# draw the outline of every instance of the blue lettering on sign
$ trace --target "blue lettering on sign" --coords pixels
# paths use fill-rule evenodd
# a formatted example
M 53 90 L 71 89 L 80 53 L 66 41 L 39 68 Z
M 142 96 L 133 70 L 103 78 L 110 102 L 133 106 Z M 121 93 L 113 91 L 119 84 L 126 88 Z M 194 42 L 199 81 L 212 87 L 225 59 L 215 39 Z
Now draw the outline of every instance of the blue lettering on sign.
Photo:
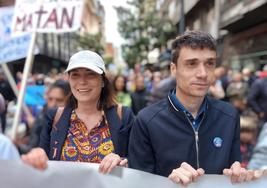
M 1 42 L 4 38 L 10 37 L 11 31 L 11 25 L 13 13 L 11 15 L 11 10 L 6 13 L 5 11 L 5 14 L 0 14 L 0 39 L 2 38 L 2 40 L 0 40 Z
M 0 17 L 0 63 L 5 63 L 26 57 L 31 37 L 30 35 L 23 35 L 19 37 L 11 37 L 11 24 L 14 10 L 11 6 L 7 8 L 0 8 L 1 10 Z

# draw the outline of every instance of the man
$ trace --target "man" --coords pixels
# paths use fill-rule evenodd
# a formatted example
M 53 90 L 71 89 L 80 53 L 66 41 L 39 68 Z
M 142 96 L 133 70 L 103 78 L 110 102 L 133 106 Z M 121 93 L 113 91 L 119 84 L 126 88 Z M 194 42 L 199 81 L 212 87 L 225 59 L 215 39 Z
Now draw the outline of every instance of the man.
M 240 146 L 240 125 L 238 112 L 229 104 L 206 96 L 209 86 L 214 82 L 214 72 L 216 65 L 216 48 L 214 39 L 208 34 L 200 31 L 187 31 L 173 42 L 171 73 L 176 79 L 176 88 L 170 92 L 167 98 L 140 111 L 134 123 L 130 137 L 129 150 L 129 165 L 133 168 L 168 177 L 175 182 L 186 185 L 194 181 L 205 173 L 210 174 L 224 174 L 231 177 L 232 182 L 241 182 L 250 180 L 260 176 L 261 171 L 248 171 L 240 166 Z
M 263 77 L 265 78 L 260 78 L 254 81 L 248 94 L 248 99 L 247 101 L 249 105 L 258 115 L 261 121 L 265 123 L 267 120 L 267 77 Z M 265 65 L 263 69 L 263 73 L 267 73 L 267 65 Z
M 6 121 L 7 107 L 8 103 L 16 99 L 16 97 L 9 83 L 6 79 L 5 75 L 2 69 L 0 69 L 0 92 L 3 96 L 5 100 L 5 110 L 1 112 L 0 113 L 1 122 L 2 130 L 3 134 L 5 131 L 6 125 Z
M 143 75 L 139 74 L 135 76 L 135 84 L 136 88 L 134 92 L 131 95 L 131 99 L 132 103 L 131 108 L 132 106 L 132 111 L 133 111 L 135 115 L 142 109 L 147 105 L 148 97 L 148 92 L 146 90 L 145 86 L 144 79 Z

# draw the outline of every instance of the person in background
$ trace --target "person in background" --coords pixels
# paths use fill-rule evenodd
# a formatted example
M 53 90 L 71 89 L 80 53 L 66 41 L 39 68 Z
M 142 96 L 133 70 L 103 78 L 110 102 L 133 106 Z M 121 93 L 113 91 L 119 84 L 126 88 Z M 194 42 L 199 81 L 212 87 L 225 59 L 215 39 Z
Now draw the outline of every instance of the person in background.
M 3 134 L 2 130 L 0 125 L 0 160 L 19 160 L 20 158 L 19 154 L 16 148 L 13 144 L 11 140 Z M 6 106 L 4 98 L 0 92 L 0 112 L 1 114 L 4 110 L 5 111 Z
M 6 123 L 6 119 L 7 109 L 8 103 L 16 99 L 15 93 L 13 91 L 9 83 L 6 79 L 5 75 L 2 69 L 0 69 L 0 92 L 4 98 L 5 100 L 5 109 L 4 111 L 0 113 L 1 120 L 2 132 L 5 133 Z
M 217 99 L 221 99 L 225 98 L 225 92 L 222 85 L 222 81 L 221 78 L 225 75 L 226 71 L 226 69 L 225 68 L 221 66 L 222 67 L 217 67 L 214 72 L 215 78 L 214 83 L 210 86 L 209 90 L 209 94 L 213 97 Z
M 47 166 L 47 160 L 75 161 L 83 162 L 100 163 L 99 171 L 103 173 L 109 172 L 117 165 L 123 166 L 127 165 L 127 159 L 123 159 L 128 155 L 128 140 L 131 127 L 131 122 L 134 116 L 130 108 L 124 107 L 120 108 L 117 104 L 115 99 L 115 95 L 111 84 L 105 75 L 105 65 L 103 59 L 96 53 L 88 50 L 84 50 L 74 54 L 70 59 L 66 71 L 71 90 L 71 94 L 68 99 L 67 104 L 64 108 L 60 108 L 47 111 L 43 125 L 40 141 L 39 148 L 32 149 L 28 154 L 22 156 L 22 160 L 26 163 L 31 165 L 39 169 L 45 169 Z
M 234 72 L 233 74 L 233 78 L 229 85 L 228 86 L 226 90 L 226 95 L 230 102 L 232 103 L 232 100 L 236 98 L 241 98 L 246 99 L 249 90 L 248 83 L 244 81 L 243 82 L 242 74 L 239 72 Z
M 157 88 L 159 84 L 162 79 L 162 75 L 160 71 L 155 71 L 154 73 L 153 71 L 152 84 L 152 91 L 151 92 Z
M 2 94 L 0 92 L 0 113 L 3 113 L 6 109 L 6 105 L 5 100 Z M 3 132 L 2 129 L 1 123 L 1 119 L 0 120 L 0 133 Z M 1 115 L 0 117 L 1 118 Z
M 258 116 L 263 123 L 267 122 L 267 77 L 259 79 L 258 79 L 255 81 L 253 83 L 248 93 L 247 102 L 248 104 L 254 111 Z
M 135 85 L 136 76 L 135 72 L 132 70 L 130 70 L 127 77 L 126 90 L 130 93 L 134 92 L 136 89 L 136 83 Z
M 35 84 L 38 85 L 44 85 L 44 83 L 45 75 L 40 73 L 38 74 L 36 74 L 35 77 Z
M 17 143 L 15 142 L 18 148 L 20 153 L 23 154 L 27 153 L 33 148 L 37 147 L 39 145 L 41 130 L 42 132 L 42 126 L 45 119 L 45 115 L 48 109 L 65 106 L 67 101 L 67 99 L 70 94 L 70 87 L 68 82 L 63 80 L 57 80 L 47 88 L 45 99 L 46 99 L 46 104 L 41 112 L 36 119 L 32 117 L 28 117 L 28 122 L 32 128 L 30 129 L 29 142 L 26 144 L 21 143 Z
M 241 166 L 245 168 L 247 168 L 248 162 L 250 161 L 254 147 L 256 142 L 258 125 L 257 120 L 256 118 L 255 120 L 255 116 L 241 116 L 240 119 L 240 140 L 241 162 Z
M 114 89 L 116 93 L 116 100 L 123 105 L 130 107 L 131 107 L 132 103 L 130 94 L 127 91 L 126 85 L 127 81 L 125 77 L 121 75 L 117 75 L 114 79 L 113 83 Z
M 134 113 L 135 114 L 136 114 L 147 105 L 148 97 L 148 92 L 146 90 L 144 81 L 144 77 L 140 74 L 137 74 L 135 78 L 135 87 L 136 85 L 135 93 L 134 91 L 131 95 L 132 105 L 132 109 Z
M 147 106 L 148 106 L 159 101 L 167 97 L 171 89 L 175 88 L 176 84 L 176 81 L 174 77 L 169 73 L 169 76 L 163 79 L 158 83 L 157 87 L 152 90 L 151 91 L 150 95 L 148 99 Z
M 20 158 L 20 156 L 16 148 L 13 144 L 11 140 L 7 137 L 1 133 L 0 134 L 0 160 L 19 160 Z
M 223 174 L 229 177 L 233 183 L 248 181 L 262 176 L 263 171 L 250 171 L 242 168 L 240 162 L 241 158 L 240 151 L 240 128 L 239 115 L 236 109 L 231 105 L 225 102 L 208 97 L 207 93 L 214 80 L 214 72 L 216 65 L 217 58 L 215 41 L 210 34 L 200 31 L 188 31 L 175 39 L 172 45 L 172 56 L 171 73 L 176 79 L 176 88 L 172 90 L 166 98 L 156 103 L 141 110 L 136 117 L 132 127 L 129 145 L 129 167 L 140 170 L 168 177 L 173 181 L 180 184 L 187 185 L 195 181 L 204 174 Z
M 143 76 L 144 74 L 144 79 L 146 90 L 149 92 L 151 92 L 152 88 L 152 82 L 153 74 L 151 70 L 147 68 L 144 70 Z
M 250 68 L 246 67 L 242 69 L 242 76 L 244 81 L 248 84 L 249 88 L 250 88 L 253 83 L 257 78 L 256 75 L 254 75 Z
M 252 156 L 247 166 L 248 169 L 254 169 L 252 170 L 259 169 L 267 169 L 267 123 L 265 123 L 262 128 L 257 141 L 255 148 L 254 148 Z

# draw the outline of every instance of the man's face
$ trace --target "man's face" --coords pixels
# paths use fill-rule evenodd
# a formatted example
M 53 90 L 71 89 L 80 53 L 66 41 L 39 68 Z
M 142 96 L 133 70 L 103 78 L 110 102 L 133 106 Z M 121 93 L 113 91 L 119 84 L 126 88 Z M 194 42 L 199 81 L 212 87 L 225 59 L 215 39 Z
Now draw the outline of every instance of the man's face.
M 203 98 L 207 93 L 210 86 L 214 80 L 214 72 L 216 64 L 216 52 L 206 48 L 202 49 L 193 49 L 189 47 L 181 47 L 180 54 L 175 65 L 173 62 L 171 65 L 171 73 L 176 79 L 177 84 L 176 89 L 176 93 L 179 95 L 184 95 L 188 97 L 192 97 Z
M 144 81 L 144 77 L 140 76 L 137 78 L 136 79 L 136 89 L 139 90 L 143 90 L 145 87 Z

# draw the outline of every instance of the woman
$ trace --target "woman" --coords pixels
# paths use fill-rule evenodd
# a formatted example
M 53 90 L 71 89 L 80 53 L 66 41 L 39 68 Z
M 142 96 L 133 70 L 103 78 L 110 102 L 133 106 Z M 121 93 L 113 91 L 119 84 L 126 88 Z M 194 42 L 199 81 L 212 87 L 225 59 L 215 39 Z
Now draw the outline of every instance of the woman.
M 131 107 L 132 101 L 131 102 L 131 97 L 129 93 L 127 91 L 126 85 L 127 81 L 125 77 L 121 75 L 117 75 L 114 79 L 114 84 L 113 82 L 115 93 L 116 91 L 116 100 L 120 103 L 126 106 Z
M 127 154 L 128 141 L 131 123 L 133 116 L 132 111 L 128 108 L 124 107 L 122 110 L 122 117 L 120 118 L 117 112 L 117 107 L 111 85 L 105 75 L 105 66 L 101 57 L 96 53 L 89 51 L 80 51 L 71 57 L 67 68 L 65 72 L 68 73 L 68 78 L 70 85 L 72 94 L 65 108 L 51 111 L 47 114 L 44 128 L 41 135 L 40 148 L 34 149 L 26 155 L 21 156 L 23 161 L 37 168 L 42 169 L 46 168 L 47 159 L 55 160 L 89 162 L 100 163 L 99 171 L 103 173 L 108 173 L 117 165 L 123 166 L 127 164 L 127 159 L 123 159 Z

